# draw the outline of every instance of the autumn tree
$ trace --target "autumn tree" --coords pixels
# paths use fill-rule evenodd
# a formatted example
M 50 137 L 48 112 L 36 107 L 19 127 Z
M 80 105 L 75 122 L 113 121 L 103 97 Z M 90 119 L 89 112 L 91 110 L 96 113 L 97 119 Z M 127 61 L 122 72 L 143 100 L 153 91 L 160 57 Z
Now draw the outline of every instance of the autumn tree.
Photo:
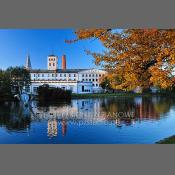
M 87 53 L 92 55 L 95 59 L 95 63 L 102 66 L 109 72 L 108 77 L 111 82 L 114 89 L 132 90 L 138 87 L 143 89 L 152 86 L 159 87 L 165 89 L 172 89 L 175 85 L 175 78 L 173 74 L 174 67 L 175 63 L 175 29 L 127 29 L 123 30 L 101 29 L 80 29 L 75 32 L 77 38 L 74 40 L 66 41 L 70 43 L 86 39 L 97 39 L 103 44 L 104 48 L 104 53 L 95 53 L 90 51 L 86 51 Z

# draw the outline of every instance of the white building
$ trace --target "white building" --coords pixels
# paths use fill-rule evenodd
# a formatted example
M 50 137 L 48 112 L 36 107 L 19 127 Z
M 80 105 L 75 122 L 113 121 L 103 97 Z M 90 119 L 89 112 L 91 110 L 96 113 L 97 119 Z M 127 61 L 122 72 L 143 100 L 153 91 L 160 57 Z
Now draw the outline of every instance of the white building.
M 49 55 L 47 60 L 47 64 L 48 68 L 46 70 L 38 69 L 32 69 L 31 67 L 31 63 L 29 55 L 27 58 L 26 65 L 26 69 L 30 70 L 31 78 L 31 80 L 30 93 L 35 94 L 36 94 L 37 90 L 38 87 L 47 84 L 51 87 L 56 87 L 61 88 L 67 90 L 71 90 L 73 94 L 74 93 L 80 94 L 89 93 L 98 93 L 103 91 L 103 90 L 100 86 L 100 80 L 107 72 L 103 70 L 97 69 L 67 69 L 66 64 L 66 59 L 65 55 L 63 55 L 62 60 L 62 66 L 61 70 L 58 66 L 58 57 L 54 55 Z

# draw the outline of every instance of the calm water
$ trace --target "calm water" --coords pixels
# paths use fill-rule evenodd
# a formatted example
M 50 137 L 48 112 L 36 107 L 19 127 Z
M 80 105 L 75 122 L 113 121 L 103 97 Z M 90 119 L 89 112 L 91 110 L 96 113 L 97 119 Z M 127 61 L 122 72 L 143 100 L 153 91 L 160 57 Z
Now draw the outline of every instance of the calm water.
M 9 104 L 0 104 L 0 143 L 137 143 L 154 143 L 164 138 L 175 134 L 175 99 L 160 97 L 144 98 L 146 97 L 127 98 L 111 97 L 112 98 L 96 99 L 85 99 L 73 100 L 69 103 L 63 102 L 53 105 L 42 105 L 35 101 L 33 101 L 30 108 L 25 108 L 21 105 L 13 103 Z

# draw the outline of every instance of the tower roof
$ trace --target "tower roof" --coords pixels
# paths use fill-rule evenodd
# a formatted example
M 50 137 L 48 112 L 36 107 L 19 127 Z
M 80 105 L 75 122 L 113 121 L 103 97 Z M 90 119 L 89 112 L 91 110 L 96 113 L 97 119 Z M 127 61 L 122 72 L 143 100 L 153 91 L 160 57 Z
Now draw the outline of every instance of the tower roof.
M 33 69 L 32 68 L 31 64 L 30 57 L 28 54 L 27 56 L 25 68 L 29 70 Z

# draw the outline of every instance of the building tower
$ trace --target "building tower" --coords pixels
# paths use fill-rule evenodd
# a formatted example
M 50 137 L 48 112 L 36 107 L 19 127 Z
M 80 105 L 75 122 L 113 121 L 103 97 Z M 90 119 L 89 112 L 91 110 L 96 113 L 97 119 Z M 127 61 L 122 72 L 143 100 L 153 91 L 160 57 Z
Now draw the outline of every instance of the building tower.
M 58 68 L 58 57 L 54 55 L 49 55 L 48 58 L 48 70 L 57 70 Z
M 25 67 L 27 70 L 31 70 L 32 68 L 31 64 L 30 57 L 31 56 L 27 55 L 26 63 Z
M 66 70 L 66 55 L 63 55 L 62 58 L 62 69 L 65 70 Z

